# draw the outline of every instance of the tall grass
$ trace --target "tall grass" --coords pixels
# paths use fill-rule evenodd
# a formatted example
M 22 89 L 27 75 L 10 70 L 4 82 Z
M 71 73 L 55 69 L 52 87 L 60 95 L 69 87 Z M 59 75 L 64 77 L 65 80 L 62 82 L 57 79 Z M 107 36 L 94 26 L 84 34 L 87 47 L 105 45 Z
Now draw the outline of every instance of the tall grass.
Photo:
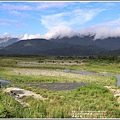
M 106 111 L 107 113 L 105 117 L 108 118 L 119 118 L 119 111 L 120 113 L 119 105 L 114 97 L 112 93 L 110 93 L 108 89 L 101 86 L 97 86 L 93 84 L 90 84 L 92 85 L 81 87 L 83 88 L 77 88 L 76 90 L 68 91 L 61 91 L 57 92 L 49 90 L 42 89 L 34 87 L 30 87 L 30 88 L 25 86 L 21 86 L 22 88 L 34 91 L 34 92 L 38 93 L 43 96 L 46 94 L 48 99 L 44 101 L 37 99 L 36 99 L 32 97 L 28 97 L 24 98 L 24 101 L 28 103 L 30 105 L 28 108 L 24 107 L 16 101 L 11 97 L 2 92 L 0 92 L 0 102 L 1 103 L 0 105 L 1 109 L 0 114 L 2 118 L 6 117 L 23 118 L 71 118 L 72 116 L 72 111 Z M 99 116 L 87 116 L 88 118 L 91 117 L 95 118 Z

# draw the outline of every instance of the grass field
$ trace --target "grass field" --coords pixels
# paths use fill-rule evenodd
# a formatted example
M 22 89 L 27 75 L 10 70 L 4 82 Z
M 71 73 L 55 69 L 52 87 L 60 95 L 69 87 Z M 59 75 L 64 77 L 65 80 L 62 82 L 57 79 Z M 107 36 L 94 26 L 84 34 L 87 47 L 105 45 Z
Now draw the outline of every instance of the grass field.
M 23 101 L 28 103 L 30 107 L 25 107 L 16 101 L 14 97 L 9 95 L 4 92 L 4 88 L 0 90 L 0 118 L 69 118 L 73 117 L 73 110 L 75 115 L 79 111 L 80 115 L 75 117 L 92 118 L 120 118 L 120 105 L 117 100 L 117 97 L 114 97 L 114 94 L 109 89 L 103 86 L 111 86 L 116 89 L 120 89 L 116 86 L 117 84 L 117 79 L 113 76 L 93 75 L 76 74 L 68 72 L 68 73 L 62 71 L 66 69 L 73 70 L 85 70 L 97 72 L 103 72 L 119 74 L 120 72 L 119 68 L 120 68 L 120 61 L 113 61 L 94 59 L 75 57 L 77 58 L 67 57 L 52 57 L 30 56 L 0 56 L 0 79 L 9 80 L 15 83 L 6 87 L 14 87 L 18 86 L 24 89 L 29 90 L 41 95 L 43 97 L 48 99 L 44 101 L 31 97 L 23 97 Z M 68 83 L 84 83 L 84 85 L 80 87 L 75 87 L 77 88 L 67 90 L 67 87 L 70 88 L 72 87 Z M 96 111 L 96 113 L 86 114 L 82 114 L 86 111 Z M 54 90 L 49 89 L 48 83 L 54 85 Z M 64 83 L 64 89 L 61 90 L 60 87 L 61 83 Z M 99 113 L 98 111 L 105 111 L 105 115 Z M 41 87 L 41 83 L 42 83 L 44 87 Z M 85 111 L 81 114 L 81 111 Z M 58 90 L 59 87 L 59 91 Z

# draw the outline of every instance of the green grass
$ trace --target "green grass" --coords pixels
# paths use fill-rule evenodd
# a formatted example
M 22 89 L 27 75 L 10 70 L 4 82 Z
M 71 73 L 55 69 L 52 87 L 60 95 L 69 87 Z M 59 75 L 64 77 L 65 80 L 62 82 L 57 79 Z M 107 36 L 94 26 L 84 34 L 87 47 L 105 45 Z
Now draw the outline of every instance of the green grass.
M 14 67 L 27 68 L 46 69 L 60 69 L 64 70 L 62 69 L 78 70 L 85 70 L 97 72 L 104 72 L 120 74 L 120 62 L 105 60 L 100 60 L 100 62 L 97 58 L 97 60 L 91 59 L 86 58 L 86 59 L 81 58 L 63 57 L 64 58 L 60 57 L 49 57 L 33 56 L 20 56 L 22 57 L 16 56 L 0 56 L 0 66 L 3 67 Z M 81 65 L 78 64 L 74 65 L 68 65 L 52 64 L 46 64 L 45 62 L 49 61 L 49 62 L 53 63 L 53 61 L 70 62 L 68 61 L 74 62 L 76 61 L 84 63 Z M 21 62 L 35 62 L 39 63 L 39 61 L 44 61 L 43 63 L 45 63 L 38 66 L 33 66 L 35 65 L 29 66 L 22 65 L 24 66 L 19 66 L 17 65 Z
M 16 83 L 22 83 L 37 82 L 80 82 L 91 83 L 103 85 L 105 86 L 106 85 L 115 85 L 115 86 L 117 85 L 117 81 L 116 77 L 112 76 L 108 76 L 96 75 L 81 75 L 77 74 L 80 76 L 69 77 L 69 73 L 67 77 L 67 72 L 66 74 L 65 72 L 66 76 L 55 76 L 39 75 L 27 75 L 17 74 L 13 72 L 10 72 L 13 70 L 9 68 L 10 69 L 6 69 L 2 71 L 0 71 L 0 75 L 2 79 L 8 80 L 12 81 Z M 19 70 L 21 70 L 20 68 Z M 49 70 L 48 72 L 50 72 Z
M 23 117 L 24 111 L 23 106 L 18 103 L 18 102 L 13 99 L 15 98 L 13 98 L 8 95 L 7 95 L 0 90 L 0 118 L 19 118 Z
M 92 62 L 86 64 L 81 67 L 84 71 L 85 70 L 96 72 L 102 72 L 113 73 L 120 74 L 120 69 L 119 71 L 120 67 L 120 63 L 105 63 L 95 62 L 96 61 Z M 79 69 L 77 67 L 74 69 Z
M 4 93 L 0 92 L 0 98 L 1 112 L 1 116 L 4 117 L 13 117 L 20 118 L 18 117 L 29 118 L 67 118 L 72 117 L 71 114 L 72 111 L 107 111 L 107 113 L 106 117 L 109 118 L 119 118 L 119 111 L 120 113 L 119 105 L 114 97 L 112 93 L 110 93 L 108 89 L 101 86 L 97 86 L 93 84 L 90 84 L 92 85 L 81 87 L 83 88 L 77 88 L 76 90 L 68 91 L 63 91 L 55 92 L 50 90 L 46 90 L 34 87 L 30 87 L 30 88 L 25 86 L 21 86 L 22 88 L 34 91 L 34 92 L 38 93 L 44 97 L 46 97 L 49 99 L 45 101 L 43 101 L 30 97 L 28 97 L 24 98 L 24 101 L 28 103 L 31 106 L 28 108 L 26 108 L 21 105 L 12 98 Z M 9 113 L 9 116 L 7 116 L 6 112 Z

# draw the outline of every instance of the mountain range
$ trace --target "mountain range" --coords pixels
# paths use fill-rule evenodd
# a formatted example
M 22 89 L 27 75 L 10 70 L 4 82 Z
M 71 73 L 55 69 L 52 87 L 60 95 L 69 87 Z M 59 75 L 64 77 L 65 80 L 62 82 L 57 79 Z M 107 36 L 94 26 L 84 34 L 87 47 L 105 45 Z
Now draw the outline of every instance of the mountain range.
M 85 56 L 103 54 L 116 54 L 120 55 L 120 37 L 111 37 L 104 39 L 100 39 L 94 40 L 94 36 L 89 36 L 79 36 L 67 37 L 59 38 L 61 37 L 53 38 L 48 40 L 44 39 L 38 39 L 20 40 L 17 38 L 11 38 L 5 41 L 5 38 L 4 41 L 6 42 L 2 42 L 1 43 L 2 39 L 0 39 L 0 46 L 2 46 L 2 48 L 0 50 L 0 54 L 18 54 L 35 55 L 45 55 L 62 56 Z
M 0 38 L 0 47 L 5 47 L 13 43 L 18 41 L 20 39 L 16 38 L 7 37 L 3 38 Z

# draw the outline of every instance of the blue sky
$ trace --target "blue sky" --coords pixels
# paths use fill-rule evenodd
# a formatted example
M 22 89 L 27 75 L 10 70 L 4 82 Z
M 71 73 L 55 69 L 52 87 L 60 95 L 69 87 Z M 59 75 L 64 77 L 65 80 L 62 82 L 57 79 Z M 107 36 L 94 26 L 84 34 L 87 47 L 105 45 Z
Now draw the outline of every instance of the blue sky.
M 96 38 L 102 36 L 102 37 L 119 35 L 120 33 L 120 2 L 68 2 L 63 2 L 65 1 L 59 2 L 29 2 L 2 2 L 1 0 L 0 5 L 0 35 L 1 37 L 6 35 L 17 36 L 24 36 L 24 38 L 44 37 L 48 38 L 57 36 L 62 34 L 63 36 L 67 35 L 80 34 L 88 34 L 88 33 L 92 34 L 96 33 Z

